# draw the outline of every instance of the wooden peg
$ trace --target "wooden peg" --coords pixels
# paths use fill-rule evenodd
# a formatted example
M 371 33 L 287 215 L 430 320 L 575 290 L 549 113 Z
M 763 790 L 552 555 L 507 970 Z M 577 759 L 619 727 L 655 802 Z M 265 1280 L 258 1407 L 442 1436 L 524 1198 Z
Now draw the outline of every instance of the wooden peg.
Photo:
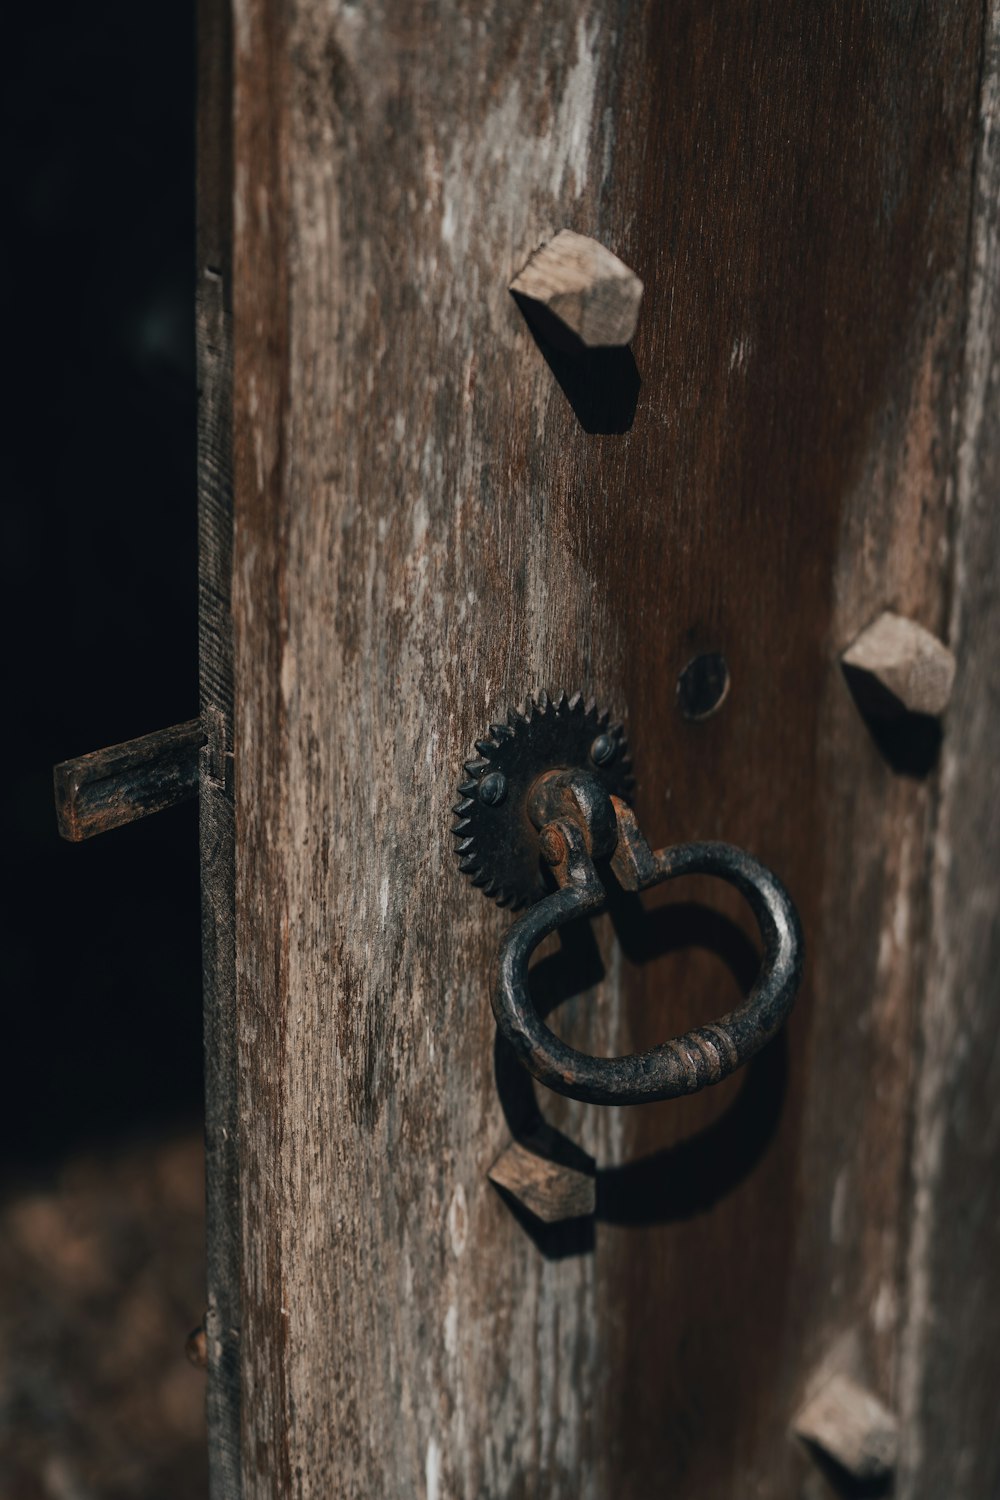
M 511 1143 L 489 1169 L 488 1176 L 493 1183 L 504 1189 L 535 1216 L 547 1224 L 593 1215 L 596 1205 L 596 1179 L 593 1171 L 586 1172 L 536 1154 L 526 1146 L 516 1141 Z
M 643 283 L 620 259 L 594 239 L 564 229 L 535 253 L 510 285 L 510 292 L 541 305 L 588 348 L 626 346 L 633 337 L 643 294 Z
M 803 1406 L 793 1421 L 793 1431 L 800 1438 L 813 1445 L 858 1481 L 874 1481 L 886 1479 L 895 1470 L 898 1448 L 898 1424 L 895 1415 L 872 1393 L 845 1375 L 835 1375 Z
M 204 1326 L 199 1325 L 189 1334 L 185 1344 L 185 1353 L 188 1360 L 196 1369 L 207 1369 L 208 1363 L 208 1355 L 207 1336 Z
M 62 763 L 54 767 L 54 789 L 59 833 L 67 840 L 80 841 L 174 805 L 199 794 L 200 751 L 207 738 L 200 719 L 196 719 Z
M 859 686 L 867 684 L 869 691 L 863 693 L 865 711 L 882 718 L 891 717 L 901 711 L 935 717 L 943 713 L 950 699 L 956 668 L 955 656 L 932 633 L 908 618 L 886 611 L 860 634 L 841 658 L 844 668 L 861 680 Z

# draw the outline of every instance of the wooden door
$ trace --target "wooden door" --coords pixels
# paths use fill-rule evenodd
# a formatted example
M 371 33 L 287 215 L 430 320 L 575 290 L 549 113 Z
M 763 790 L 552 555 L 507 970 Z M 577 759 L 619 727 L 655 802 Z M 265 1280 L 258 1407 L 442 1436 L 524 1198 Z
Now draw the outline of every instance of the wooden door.
M 200 283 L 206 987 L 210 1232 L 210 1407 L 215 1497 L 812 1497 L 844 1491 L 845 1470 L 791 1433 L 797 1414 L 833 1375 L 850 1379 L 898 1423 L 898 1454 L 872 1483 L 905 1497 L 990 1496 L 999 1480 L 996 1150 L 997 786 L 997 15 L 993 6 L 562 3 L 377 5 L 202 0 Z M 740 844 L 779 872 L 800 908 L 809 960 L 789 1028 L 741 1074 L 688 1100 L 605 1110 L 532 1091 L 497 1051 L 488 995 L 492 957 L 509 920 L 460 875 L 448 831 L 460 768 L 489 722 L 532 693 L 591 693 L 627 719 L 640 822 L 654 845 L 708 837 Z M 590 1052 L 629 1052 L 726 1010 L 753 969 L 752 926 L 739 902 L 709 881 L 598 919 L 552 956 L 559 1032 Z M 566 226 L 611 247 L 646 285 L 631 357 L 569 369 L 537 340 L 507 286 L 537 247 Z M 958 665 L 940 742 L 873 730 L 844 679 L 841 653 L 887 608 L 945 639 Z M 597 1160 L 597 1212 L 569 1235 L 533 1226 L 486 1178 L 535 1101 L 544 1119 Z M 718 713 L 696 721 L 678 711 L 679 674 L 701 653 L 724 655 L 731 687 Z

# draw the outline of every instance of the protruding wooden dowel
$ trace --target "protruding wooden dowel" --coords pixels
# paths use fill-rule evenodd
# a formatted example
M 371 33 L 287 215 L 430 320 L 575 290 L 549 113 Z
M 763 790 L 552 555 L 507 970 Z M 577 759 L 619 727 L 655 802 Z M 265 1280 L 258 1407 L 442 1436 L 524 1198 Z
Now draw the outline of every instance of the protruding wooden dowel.
M 633 338 L 643 293 L 643 283 L 617 256 L 593 239 L 565 229 L 534 253 L 510 286 L 510 292 L 541 305 L 588 348 L 626 346 Z
M 816 1447 L 857 1481 L 876 1481 L 886 1479 L 895 1469 L 898 1449 L 898 1425 L 896 1417 L 873 1393 L 845 1375 L 835 1375 L 803 1406 L 792 1423 L 794 1434 Z
M 185 1353 L 188 1360 L 195 1368 L 205 1370 L 208 1366 L 208 1351 L 206 1331 L 203 1325 L 199 1325 L 189 1335 L 185 1344 Z
M 957 665 L 952 652 L 930 632 L 910 619 L 887 610 L 860 634 L 842 657 L 843 667 L 867 682 L 872 691 L 865 694 L 864 708 L 874 715 L 884 717 L 902 711 L 936 717 L 943 713 L 950 699 Z
M 596 1205 L 596 1179 L 593 1172 L 585 1172 L 536 1154 L 526 1146 L 514 1141 L 494 1163 L 488 1174 L 490 1181 L 508 1192 L 521 1204 L 539 1219 L 548 1224 L 593 1215 Z
M 56 765 L 53 774 L 57 818 L 60 835 L 69 841 L 80 841 L 159 811 L 197 795 L 199 787 L 199 752 L 207 737 L 199 718 Z

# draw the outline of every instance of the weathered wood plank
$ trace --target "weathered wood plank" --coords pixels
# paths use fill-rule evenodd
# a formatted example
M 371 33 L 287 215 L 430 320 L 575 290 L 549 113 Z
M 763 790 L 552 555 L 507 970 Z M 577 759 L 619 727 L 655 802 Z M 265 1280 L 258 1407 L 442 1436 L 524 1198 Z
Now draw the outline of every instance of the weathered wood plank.
M 197 237 L 196 300 L 198 380 L 199 584 L 199 662 L 201 706 L 208 737 L 202 756 L 200 820 L 206 1117 L 206 1342 L 211 1500 L 237 1500 L 241 1493 L 240 1378 L 240 1279 L 241 1249 L 238 1167 L 238 1100 L 235 977 L 234 798 L 232 764 L 232 626 L 230 608 L 232 572 L 232 32 L 229 0 L 198 0 Z
M 931 1500 L 942 1493 L 984 1498 L 1000 1493 L 1000 1424 L 997 1420 L 998 1361 L 1000 1354 L 1000 1050 L 997 1045 L 1000 960 L 1000 548 L 1000 6 L 991 0 L 985 6 L 984 44 L 972 210 L 966 324 L 956 427 L 950 638 L 958 659 L 958 674 L 946 725 L 933 853 L 931 926 L 919 1034 L 911 1171 L 912 1211 L 908 1247 L 901 1399 L 909 1439 L 899 1491 L 904 1500 Z
M 841 678 L 839 654 L 886 607 L 946 634 L 952 401 L 963 350 L 971 153 L 976 130 L 978 8 L 814 7 L 577 4 L 353 8 L 238 0 L 235 12 L 235 711 L 244 1487 L 247 1495 L 593 1495 L 796 1495 L 810 1464 L 787 1429 L 819 1364 L 897 1405 L 914 1033 L 923 964 L 936 781 L 899 775 L 869 735 Z M 641 821 L 652 843 L 722 836 L 775 866 L 799 902 L 812 954 L 809 981 L 787 1037 L 733 1083 L 688 1101 L 622 1114 L 543 1100 L 544 1113 L 599 1161 L 596 1252 L 546 1257 L 484 1180 L 528 1094 L 495 1057 L 487 973 L 504 921 L 460 880 L 446 837 L 456 769 L 490 718 L 530 690 L 586 689 L 628 711 Z M 738 908 L 699 886 L 717 917 L 675 906 L 645 920 L 625 901 L 598 927 L 591 957 L 561 1012 L 563 1032 L 593 1051 L 643 1046 L 722 1009 L 747 961 Z M 642 384 L 632 425 L 577 421 L 571 374 L 539 349 L 505 288 L 535 247 L 564 225 L 593 236 L 633 267 L 647 289 L 633 353 Z M 717 715 L 689 723 L 675 711 L 677 675 L 697 651 L 724 653 L 732 687 Z M 611 401 L 608 366 L 588 364 L 588 413 Z

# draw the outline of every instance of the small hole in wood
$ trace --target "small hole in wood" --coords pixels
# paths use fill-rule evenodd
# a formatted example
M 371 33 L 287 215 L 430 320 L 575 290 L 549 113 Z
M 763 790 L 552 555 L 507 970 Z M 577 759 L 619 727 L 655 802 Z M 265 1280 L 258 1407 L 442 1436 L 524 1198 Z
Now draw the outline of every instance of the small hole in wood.
M 730 678 L 727 664 L 723 655 L 717 652 L 699 654 L 687 664 L 679 676 L 677 686 L 677 699 L 679 711 L 685 719 L 696 722 L 706 719 L 719 710 L 728 695 L 730 684 Z

